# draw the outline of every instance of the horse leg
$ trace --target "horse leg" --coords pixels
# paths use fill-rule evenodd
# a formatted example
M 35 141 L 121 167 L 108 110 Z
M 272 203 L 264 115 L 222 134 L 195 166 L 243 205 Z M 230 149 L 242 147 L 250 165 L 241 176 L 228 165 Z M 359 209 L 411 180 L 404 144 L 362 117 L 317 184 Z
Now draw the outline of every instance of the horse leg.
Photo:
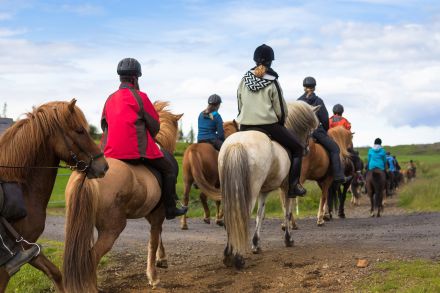
M 317 224 L 319 226 L 323 226 L 324 224 L 324 210 L 326 206 L 328 194 L 329 189 L 332 182 L 332 178 L 327 178 L 323 183 L 319 184 L 321 188 L 322 193 L 321 195 L 318 213 L 318 217 Z
M 184 181 L 184 191 L 183 202 L 184 206 L 188 206 L 189 202 L 189 196 L 192 184 L 193 184 L 194 180 L 191 178 L 185 178 Z M 187 219 L 187 217 L 185 213 L 181 218 L 181 229 L 184 230 L 188 230 Z
M 265 207 L 265 203 L 268 193 L 260 193 L 258 203 L 258 207 L 256 221 L 256 226 L 252 240 L 252 251 L 255 255 L 261 252 L 261 249 L 259 241 L 260 239 L 260 232 L 262 223 L 264 216 Z
M 161 235 L 160 233 L 159 239 L 159 243 L 158 248 L 156 252 L 156 266 L 162 268 L 168 268 L 168 265 L 162 239 Z
M 216 216 L 216 224 L 219 226 L 224 226 L 223 215 L 223 209 L 221 203 L 221 201 L 216 201 L 216 207 L 217 211 Z
M 349 186 L 350 185 L 344 184 L 343 187 L 342 192 L 339 193 L 339 202 L 338 217 L 341 218 L 345 218 L 345 212 L 344 210 L 345 206 L 346 196 Z
M 164 215 L 163 210 L 158 209 L 146 217 L 150 224 L 150 237 L 148 245 L 147 272 L 146 272 L 149 283 L 153 288 L 157 288 L 156 287 L 160 281 L 157 276 L 157 272 L 155 264 L 156 264 L 156 255 L 157 251 L 160 246 L 161 234 L 162 230 L 162 226 L 164 219 Z M 160 211 L 160 213 L 157 212 Z
M 45 273 L 53 282 L 57 291 L 60 292 L 65 292 L 62 280 L 62 275 L 59 269 L 41 252 L 40 254 L 31 261 L 28 263 Z
M 200 198 L 204 211 L 204 217 L 203 221 L 207 224 L 210 224 L 210 212 L 209 207 L 207 201 L 207 197 L 204 193 L 200 193 Z
M 281 195 L 279 195 L 284 197 L 283 203 L 284 217 L 284 228 L 285 226 L 284 233 L 284 242 L 286 247 L 292 247 L 294 243 L 294 241 L 290 231 L 291 226 L 290 223 L 292 220 L 294 224 L 294 222 L 291 208 L 292 204 L 291 205 L 292 200 L 291 199 L 287 197 L 287 193 L 283 188 L 281 191 Z
M 335 204 L 336 190 L 335 186 L 332 184 L 329 189 L 327 204 L 324 216 L 324 220 L 328 220 L 332 219 L 333 205 Z

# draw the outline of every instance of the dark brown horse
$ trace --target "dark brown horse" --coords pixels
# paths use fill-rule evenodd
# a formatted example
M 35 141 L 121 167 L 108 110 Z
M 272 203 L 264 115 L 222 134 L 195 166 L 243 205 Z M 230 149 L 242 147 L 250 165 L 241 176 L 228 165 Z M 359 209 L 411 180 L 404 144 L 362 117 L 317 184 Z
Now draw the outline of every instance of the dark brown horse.
M 380 217 L 383 210 L 383 202 L 384 196 L 386 189 L 386 176 L 385 171 L 375 168 L 375 169 L 367 171 L 366 178 L 366 183 L 367 193 L 370 199 L 371 205 L 370 214 L 373 218 L 375 216 Z
M 321 190 L 321 195 L 317 218 L 317 225 L 320 226 L 324 225 L 324 215 L 325 211 L 328 207 L 327 204 L 328 192 L 333 180 L 333 176 L 331 170 L 330 160 L 326 150 L 320 144 L 310 141 L 309 146 L 309 151 L 307 155 L 303 157 L 300 181 L 302 185 L 306 180 L 313 180 L 317 182 Z M 328 135 L 338 144 L 340 151 L 340 158 L 343 163 L 351 156 L 347 150 L 352 144 L 352 133 L 340 125 L 339 127 L 332 128 L 328 131 Z M 290 215 L 292 227 L 296 227 L 293 215 Z M 283 196 L 280 200 L 284 201 Z M 289 124 L 286 125 L 290 128 Z
M 182 170 L 183 168 L 184 194 L 184 205 L 188 207 L 189 199 L 189 194 L 193 183 L 196 183 L 200 190 L 200 199 L 204 209 L 204 222 L 210 224 L 210 211 L 207 202 L 207 198 L 215 200 L 217 209 L 216 220 L 216 224 L 223 226 L 223 211 L 222 213 L 220 198 L 221 200 L 220 186 L 218 170 L 218 152 L 211 144 L 205 143 L 196 143 L 191 145 L 184 151 Z M 230 135 L 238 131 L 238 126 L 234 119 L 233 121 L 225 121 L 223 125 L 226 139 Z M 188 229 L 186 214 L 181 219 L 181 227 L 184 231 Z
M 69 102 L 50 102 L 39 107 L 28 113 L 26 118 L 17 122 L 2 135 L 0 143 L 0 178 L 4 181 L 18 181 L 23 189 L 27 211 L 27 216 L 13 224 L 14 228 L 28 241 L 35 242 L 43 232 L 45 226 L 46 212 L 47 205 L 56 179 L 57 167 L 61 160 L 73 165 L 81 161 L 89 165 L 87 177 L 92 178 L 102 177 L 108 168 L 108 164 L 102 155 L 100 150 L 88 133 L 88 125 L 83 113 L 75 104 L 76 100 Z M 61 273 L 58 268 L 41 253 L 29 263 L 42 271 L 53 281 L 56 289 L 60 292 L 64 292 Z M 4 292 L 9 280 L 8 274 L 2 269 L 0 273 L 0 291 Z M 10 166 L 21 167 L 16 169 L 2 167 Z

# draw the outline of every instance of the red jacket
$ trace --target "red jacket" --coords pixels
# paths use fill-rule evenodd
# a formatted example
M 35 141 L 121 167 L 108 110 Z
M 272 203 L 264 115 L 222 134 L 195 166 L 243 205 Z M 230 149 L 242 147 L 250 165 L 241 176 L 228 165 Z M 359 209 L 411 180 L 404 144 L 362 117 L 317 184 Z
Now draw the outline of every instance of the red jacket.
M 157 133 L 159 129 L 159 117 L 153 105 L 146 94 L 138 90 L 135 90 L 132 84 L 123 82 L 120 86 L 119 90 L 109 96 L 106 102 L 102 113 L 101 124 L 103 133 L 101 144 L 105 157 L 119 159 L 138 159 L 142 157 L 153 159 L 163 157 L 163 155 L 153 138 Z M 136 97 L 133 92 L 137 93 L 143 105 L 144 113 L 141 109 Z
M 349 121 L 345 118 L 341 116 L 337 115 L 333 115 L 329 120 L 329 128 L 332 128 L 338 126 L 342 126 L 348 130 L 351 130 L 351 125 Z

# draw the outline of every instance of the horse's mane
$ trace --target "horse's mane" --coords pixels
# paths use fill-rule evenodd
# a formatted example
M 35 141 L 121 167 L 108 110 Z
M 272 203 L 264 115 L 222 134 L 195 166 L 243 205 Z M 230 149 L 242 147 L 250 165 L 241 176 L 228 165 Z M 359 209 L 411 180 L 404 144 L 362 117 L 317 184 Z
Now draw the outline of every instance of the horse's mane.
M 338 126 L 328 130 L 328 135 L 333 138 L 334 141 L 338 144 L 340 151 L 340 157 L 343 162 L 350 158 L 350 154 L 347 149 L 348 148 L 352 145 L 352 133 L 348 130 L 342 126 Z
M 232 134 L 239 131 L 237 122 L 234 120 L 230 121 L 227 121 L 223 123 L 223 126 L 225 138 L 226 138 Z
M 310 105 L 302 101 L 294 101 L 287 104 L 288 112 L 286 119 L 285 126 L 290 129 L 292 129 L 298 138 L 302 143 L 306 142 L 310 134 L 310 132 L 318 127 L 318 120 L 315 113 L 319 108 Z
M 177 122 L 183 114 L 175 115 L 165 108 L 169 106 L 169 102 L 159 101 L 155 101 L 154 104 L 155 110 L 158 112 L 160 121 L 160 129 L 159 133 L 155 137 L 158 143 L 166 150 L 172 154 L 174 153 L 175 148 L 177 140 L 178 131 L 178 126 Z
M 53 101 L 32 109 L 34 111 L 26 113 L 26 117 L 18 121 L 9 128 L 6 131 L 0 138 L 0 165 L 5 166 L 38 166 L 46 163 L 47 159 L 45 151 L 48 139 L 61 127 L 63 129 L 75 129 L 81 126 L 88 130 L 88 124 L 83 114 L 77 107 L 72 113 L 69 108 L 70 102 Z M 0 168 L 0 179 L 7 181 L 22 181 L 31 172 L 36 171 L 28 168 Z

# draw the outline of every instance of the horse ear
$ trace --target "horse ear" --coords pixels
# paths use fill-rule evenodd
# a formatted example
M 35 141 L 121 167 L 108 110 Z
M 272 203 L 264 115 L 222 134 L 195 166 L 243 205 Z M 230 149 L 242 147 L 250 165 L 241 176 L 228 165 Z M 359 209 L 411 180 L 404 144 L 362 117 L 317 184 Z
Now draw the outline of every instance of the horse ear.
M 315 106 L 314 105 L 313 110 L 315 113 L 318 112 L 321 107 L 319 104 L 318 106 Z
M 181 114 L 173 115 L 176 117 L 177 121 L 181 119 L 181 117 L 185 114 L 183 113 Z
M 72 113 L 74 112 L 75 105 L 77 100 L 74 98 L 70 101 L 70 102 L 68 106 L 69 111 Z

